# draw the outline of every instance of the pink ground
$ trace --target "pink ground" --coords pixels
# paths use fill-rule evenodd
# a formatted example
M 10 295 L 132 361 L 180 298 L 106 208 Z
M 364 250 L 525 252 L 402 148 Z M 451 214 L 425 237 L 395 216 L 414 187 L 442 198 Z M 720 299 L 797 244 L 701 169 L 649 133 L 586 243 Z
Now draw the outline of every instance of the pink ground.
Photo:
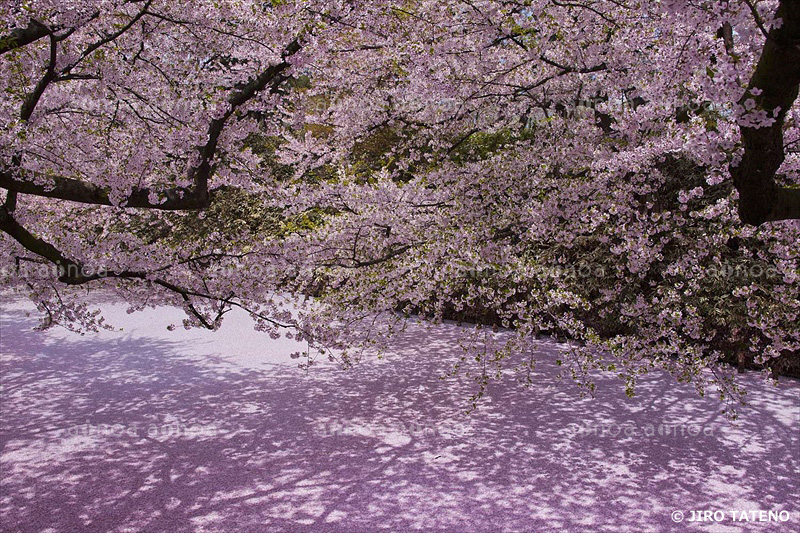
M 220 332 L 167 331 L 166 324 L 180 321 L 181 311 L 165 308 L 127 316 L 122 305 L 104 305 L 109 322 L 125 330 L 79 336 L 60 330 L 37 333 L 31 305 L 4 297 L 0 318 L 2 479 L 0 489 L 3 531 L 149 531 L 483 531 L 800 531 L 800 383 L 786 379 L 776 389 L 748 374 L 751 403 L 734 426 L 718 414 L 719 404 L 662 375 L 645 378 L 635 399 L 627 399 L 615 377 L 601 377 L 596 399 L 579 400 L 571 383 L 556 381 L 551 363 L 537 366 L 535 387 L 524 391 L 511 378 L 493 386 L 478 412 L 463 414 L 472 384 L 465 378 L 438 379 L 458 359 L 457 326 L 445 325 L 428 334 L 416 325 L 396 341 L 385 360 L 370 360 L 347 372 L 327 363 L 305 374 L 288 355 L 297 347 L 252 331 L 246 316 L 233 314 Z M 783 511 L 784 520 L 767 522 L 741 521 L 741 511 Z M 541 359 L 551 359 L 562 347 L 543 340 Z M 708 522 L 690 522 L 692 511 L 718 511 Z M 674 511 L 685 512 L 682 523 L 672 521 Z

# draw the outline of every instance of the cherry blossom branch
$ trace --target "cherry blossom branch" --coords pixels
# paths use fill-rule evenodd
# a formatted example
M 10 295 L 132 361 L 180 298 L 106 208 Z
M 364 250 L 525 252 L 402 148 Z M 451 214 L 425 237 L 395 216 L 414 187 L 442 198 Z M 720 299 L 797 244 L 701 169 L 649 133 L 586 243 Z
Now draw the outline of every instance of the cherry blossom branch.
M 129 30 L 146 14 L 148 14 L 148 9 L 154 0 L 147 0 L 144 6 L 136 15 L 132 17 L 130 21 L 115 32 L 104 37 L 86 48 L 76 60 L 63 68 L 61 72 L 62 76 L 68 74 L 74 67 L 99 48 L 109 43 L 114 41 Z
M 743 0 L 750 10 L 754 20 L 758 28 L 763 35 L 766 39 L 770 39 L 770 32 L 766 28 L 763 20 L 757 9 L 755 4 L 749 0 Z
M 236 109 L 251 99 L 259 92 L 270 86 L 272 92 L 276 92 L 279 86 L 289 78 L 282 73 L 290 66 L 287 60 L 301 49 L 300 39 L 295 38 L 286 48 L 282 56 L 282 62 L 269 67 L 256 77 L 238 88 L 227 100 L 228 108 L 222 116 L 211 121 L 208 130 L 208 139 L 205 145 L 199 148 L 201 159 L 200 163 L 190 170 L 189 174 L 193 181 L 198 199 L 208 201 L 208 181 L 214 170 L 212 162 L 216 152 L 219 138 L 228 120 L 233 114 Z
M 29 251 L 57 266 L 60 272 L 59 281 L 67 285 L 76 286 L 107 278 L 149 281 L 181 296 L 190 314 L 196 318 L 204 328 L 213 330 L 223 315 L 225 305 L 238 307 L 278 327 L 288 328 L 293 326 L 280 323 L 242 304 L 232 300 L 233 296 L 219 297 L 183 288 L 163 279 L 153 278 L 144 272 L 130 271 L 105 271 L 101 273 L 94 272 L 89 274 L 87 269 L 82 264 L 67 257 L 59 250 L 47 241 L 35 236 L 15 220 L 11 212 L 4 206 L 0 206 L 0 229 Z M 216 319 L 209 322 L 196 308 L 191 300 L 192 296 L 222 303 Z
M 285 49 L 282 62 L 271 66 L 245 84 L 239 86 L 227 99 L 228 108 L 222 116 L 211 120 L 208 130 L 208 139 L 205 144 L 199 147 L 200 163 L 190 169 L 189 173 L 194 183 L 194 189 L 180 187 L 157 191 L 149 188 L 134 188 L 119 205 L 128 208 L 146 208 L 164 210 L 182 210 L 201 209 L 210 205 L 211 194 L 208 189 L 209 180 L 214 171 L 213 160 L 216 153 L 219 139 L 229 119 L 237 109 L 267 87 L 274 93 L 289 78 L 282 73 L 289 67 L 288 58 L 301 49 L 300 39 L 295 39 Z M 14 193 L 27 194 L 88 204 L 112 206 L 116 205 L 109 196 L 109 191 L 99 186 L 76 179 L 58 176 L 47 176 L 47 185 L 28 179 L 16 177 L 11 171 L 0 169 L 0 187 Z M 40 95 L 26 103 L 23 112 L 23 118 L 28 118 Z M 48 69 L 51 74 L 46 74 L 40 83 L 42 91 L 53 78 L 52 69 Z

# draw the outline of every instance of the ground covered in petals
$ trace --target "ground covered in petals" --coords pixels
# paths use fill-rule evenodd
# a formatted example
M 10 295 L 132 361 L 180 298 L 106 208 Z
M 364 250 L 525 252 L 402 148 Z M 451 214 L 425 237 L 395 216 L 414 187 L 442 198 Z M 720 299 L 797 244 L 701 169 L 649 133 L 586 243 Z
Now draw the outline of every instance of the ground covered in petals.
M 289 356 L 298 345 L 254 332 L 246 314 L 233 313 L 218 333 L 166 329 L 183 318 L 180 310 L 165 307 L 128 316 L 122 304 L 104 304 L 104 315 L 118 329 L 80 336 L 64 330 L 32 331 L 38 322 L 32 305 L 4 297 L 0 318 L 2 475 L 0 483 L 1 531 L 234 531 L 616 531 L 797 531 L 800 526 L 800 382 L 785 378 L 774 388 L 755 374 L 744 376 L 750 402 L 733 424 L 720 415 L 720 404 L 661 374 L 642 379 L 635 399 L 626 398 L 622 384 L 613 377 L 599 377 L 597 397 L 580 399 L 573 383 L 556 380 L 554 360 L 564 345 L 542 339 L 534 386 L 526 391 L 510 378 L 493 384 L 476 412 L 464 414 L 475 384 L 461 376 L 442 378 L 459 358 L 458 325 L 444 324 L 431 332 L 413 324 L 395 340 L 384 359 L 367 358 L 348 372 L 327 361 L 305 372 Z M 782 512 L 780 520 L 762 523 L 754 510 Z M 710 521 L 690 523 L 695 511 L 719 511 Z

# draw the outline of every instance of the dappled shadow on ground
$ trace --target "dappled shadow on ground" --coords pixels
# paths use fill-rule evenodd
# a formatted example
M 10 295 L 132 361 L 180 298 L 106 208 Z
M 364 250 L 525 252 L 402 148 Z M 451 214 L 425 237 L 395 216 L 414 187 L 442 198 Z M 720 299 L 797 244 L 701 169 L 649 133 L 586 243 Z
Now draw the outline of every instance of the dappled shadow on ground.
M 376 529 L 439 531 L 703 531 L 796 530 L 800 492 L 797 475 L 800 387 L 791 379 L 774 389 L 748 376 L 752 404 L 732 426 L 718 413 L 721 405 L 661 375 L 643 379 L 635 399 L 627 399 L 615 378 L 601 377 L 595 399 L 579 399 L 571 382 L 558 382 L 551 362 L 562 346 L 543 341 L 532 388 L 524 390 L 510 378 L 491 386 L 485 401 L 474 414 L 463 414 L 473 383 L 462 378 L 440 379 L 459 357 L 458 327 L 445 325 L 431 331 L 413 325 L 395 341 L 385 359 L 365 361 L 349 372 L 325 364 L 305 374 L 284 354 L 270 354 L 272 340 L 228 325 L 218 332 L 217 341 L 174 339 L 160 330 L 175 312 L 156 310 L 123 332 L 77 335 L 31 331 L 36 322 L 19 307 L 11 307 L 0 313 L 2 477 L 0 495 L 3 531 L 372 531 Z M 697 510 L 786 510 L 792 514 L 788 523 L 743 524 L 736 522 L 674 524 L 670 512 Z

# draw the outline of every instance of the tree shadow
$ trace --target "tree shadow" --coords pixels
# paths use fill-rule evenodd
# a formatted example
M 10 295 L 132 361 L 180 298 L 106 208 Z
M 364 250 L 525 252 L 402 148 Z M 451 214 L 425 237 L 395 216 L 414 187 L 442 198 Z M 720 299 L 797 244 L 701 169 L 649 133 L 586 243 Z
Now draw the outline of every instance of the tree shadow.
M 461 376 L 442 379 L 459 357 L 459 329 L 448 324 L 431 331 L 413 324 L 394 341 L 384 360 L 369 359 L 347 372 L 327 363 L 304 373 L 293 364 L 244 365 L 235 355 L 244 345 L 271 347 L 269 338 L 224 326 L 219 333 L 228 349 L 202 342 L 171 341 L 142 327 L 121 333 L 75 337 L 30 331 L 36 322 L 17 309 L 0 312 L 2 479 L 1 483 L 2 531 L 372 531 L 376 529 L 442 531 L 663 531 L 708 528 L 710 524 L 674 524 L 671 511 L 773 509 L 792 512 L 790 522 L 748 525 L 790 531 L 798 524 L 798 381 L 787 380 L 776 390 L 748 376 L 753 401 L 734 426 L 718 415 L 719 404 L 662 375 L 643 378 L 637 398 L 626 398 L 617 379 L 600 375 L 595 399 L 577 399 L 572 383 L 557 380 L 552 362 L 563 346 L 542 340 L 534 387 L 524 391 L 510 378 L 491 385 L 486 400 L 474 414 L 464 414 L 473 383 Z M 728 520 L 715 525 L 721 531 L 750 530 Z

